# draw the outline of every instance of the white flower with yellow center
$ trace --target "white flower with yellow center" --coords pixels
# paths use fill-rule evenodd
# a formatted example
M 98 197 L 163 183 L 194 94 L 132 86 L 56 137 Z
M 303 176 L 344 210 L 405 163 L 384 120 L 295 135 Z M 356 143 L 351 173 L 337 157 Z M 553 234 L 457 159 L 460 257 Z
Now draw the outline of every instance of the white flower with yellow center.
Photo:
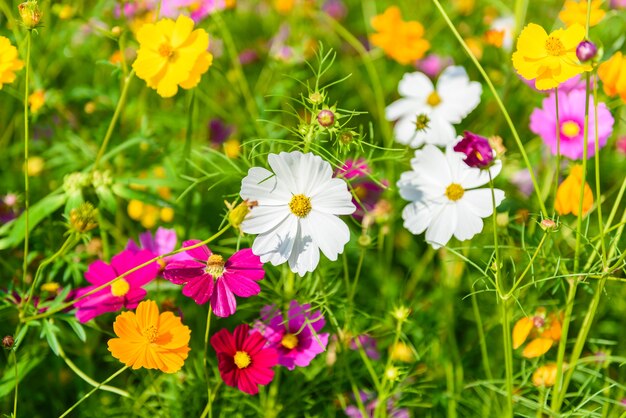
M 463 161 L 465 154 L 456 152 L 449 145 L 445 153 L 433 145 L 427 145 L 421 150 L 416 151 L 411 163 L 413 170 L 403 173 L 398 183 L 400 195 L 411 203 L 404 208 L 402 215 L 405 227 L 414 234 L 420 234 L 426 231 L 426 241 L 435 249 L 445 246 L 453 236 L 462 241 L 471 238 L 483 229 L 483 219 L 493 214 L 492 196 L 490 188 L 478 188 L 489 182 L 489 171 L 470 167 Z M 500 172 L 501 164 L 498 160 L 489 170 L 493 178 Z M 498 189 L 494 189 L 496 207 L 504 198 L 504 192 Z
M 398 90 L 402 98 L 390 104 L 386 109 L 386 119 L 390 121 L 398 120 L 394 128 L 394 134 L 397 142 L 415 148 L 420 148 L 424 143 L 445 146 L 455 141 L 456 133 L 453 124 L 459 123 L 473 110 L 479 105 L 482 91 L 481 83 L 470 81 L 464 68 L 460 66 L 453 66 L 445 69 L 438 79 L 436 88 L 428 77 L 420 72 L 406 73 L 399 83 Z
M 320 251 L 331 261 L 335 261 L 350 238 L 349 227 L 336 215 L 351 215 L 355 210 L 351 195 L 344 180 L 332 177 L 333 173 L 330 164 L 314 154 L 295 151 L 290 153 L 269 154 L 268 161 L 271 171 L 258 167 L 251 168 L 243 180 L 240 196 L 255 205 L 240 226 L 244 233 L 258 234 L 252 246 L 253 253 L 261 258 L 261 261 L 277 265 L 288 262 L 291 270 L 302 276 L 307 272 L 313 271 L 319 263 Z

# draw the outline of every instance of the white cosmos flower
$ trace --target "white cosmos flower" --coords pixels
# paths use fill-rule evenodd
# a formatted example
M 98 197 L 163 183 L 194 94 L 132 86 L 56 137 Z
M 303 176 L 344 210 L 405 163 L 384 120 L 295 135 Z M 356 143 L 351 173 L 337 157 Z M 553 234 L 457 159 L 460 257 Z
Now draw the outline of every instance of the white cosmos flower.
M 483 218 L 490 216 L 493 211 L 491 190 L 487 188 L 477 188 L 489 183 L 489 172 L 467 166 L 463 160 L 465 154 L 453 151 L 452 146 L 448 146 L 445 153 L 433 145 L 427 145 L 421 150 L 417 150 L 411 162 L 413 170 L 403 173 L 398 183 L 400 195 L 411 203 L 404 208 L 402 215 L 405 227 L 414 234 L 420 234 L 426 230 L 426 241 L 435 249 L 447 244 L 453 235 L 461 241 L 469 239 L 483 230 Z M 496 206 L 500 204 L 504 198 L 504 192 L 498 189 L 494 189 Z M 501 162 L 497 161 L 490 169 L 493 178 L 500 172 Z
M 406 73 L 399 83 L 398 90 L 402 98 L 390 104 L 386 109 L 386 119 L 390 121 L 398 120 L 394 128 L 395 139 L 400 143 L 417 149 L 425 143 L 442 146 L 446 146 L 455 141 L 456 133 L 453 124 L 460 123 L 480 102 L 482 88 L 480 83 L 470 81 L 465 69 L 460 66 L 452 66 L 445 69 L 438 79 L 436 89 L 428 77 L 420 72 Z
M 257 203 L 241 225 L 242 232 L 259 235 L 255 238 L 252 248 L 253 253 L 261 258 L 261 261 L 277 265 L 288 262 L 291 270 L 302 276 L 307 272 L 313 271 L 319 263 L 320 249 L 329 260 L 335 261 L 350 238 L 349 228 L 337 215 L 351 215 L 355 210 L 351 195 L 344 180 L 332 177 L 333 173 L 330 164 L 314 154 L 295 151 L 290 153 L 269 154 L 268 162 L 273 172 L 259 167 L 252 167 L 242 182 L 241 197 Z

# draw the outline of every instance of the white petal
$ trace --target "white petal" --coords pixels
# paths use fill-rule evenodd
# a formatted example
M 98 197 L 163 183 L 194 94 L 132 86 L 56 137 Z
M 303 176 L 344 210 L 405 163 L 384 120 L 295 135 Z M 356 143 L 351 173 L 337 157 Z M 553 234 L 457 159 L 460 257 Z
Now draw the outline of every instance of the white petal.
M 434 87 L 430 79 L 424 74 L 420 72 L 414 72 L 412 73 L 405 73 L 399 83 L 398 88 L 398 92 L 404 97 L 416 98 L 422 102 L 434 91 Z
M 387 121 L 393 121 L 398 119 L 402 117 L 412 117 L 424 111 L 426 107 L 424 101 L 420 101 L 413 98 L 402 98 L 390 104 L 386 109 L 385 113 Z
M 252 250 L 254 254 L 260 257 L 263 263 L 269 262 L 274 265 L 279 265 L 287 261 L 292 254 L 295 240 L 298 233 L 298 226 L 297 217 L 293 216 L 288 216 L 285 221 L 279 224 L 273 229 L 257 236 L 253 243 Z
M 500 172 L 502 165 L 501 161 L 497 160 L 494 165 L 490 167 L 489 171 L 476 168 L 469 167 L 465 164 L 464 164 L 467 168 L 462 171 L 457 177 L 457 182 L 462 185 L 466 189 L 471 189 L 482 186 L 489 183 L 489 173 L 491 173 L 491 178 L 494 179 Z
M 406 172 L 402 174 L 401 179 L 396 183 L 399 189 L 399 193 L 402 198 L 408 201 L 415 202 L 423 199 L 424 195 L 423 191 L 412 182 L 415 176 L 415 173 L 411 171 L 412 172 Z
M 297 184 L 298 171 L 300 160 L 303 154 L 299 151 L 295 151 L 290 153 L 282 152 L 279 154 L 268 154 L 268 163 L 281 183 L 284 183 L 286 189 L 292 194 L 297 194 L 302 193 Z
M 491 190 L 487 188 L 481 189 L 467 190 L 460 201 L 467 210 L 482 218 L 488 217 L 492 214 L 493 210 Z M 505 196 L 503 191 L 499 189 L 494 189 L 495 200 L 496 202 L 496 207 L 500 205 Z
M 291 213 L 287 205 L 283 205 L 281 206 L 257 206 L 252 208 L 250 212 L 242 223 L 241 228 L 244 233 L 253 234 L 258 234 L 266 232 L 274 228 L 279 224 L 285 221 L 287 217 L 291 215 Z
M 437 91 L 442 100 L 438 108 L 442 113 L 449 123 L 458 123 L 479 105 L 482 91 L 482 87 L 480 83 L 470 81 L 463 67 L 458 66 L 447 68 L 440 77 L 437 84 Z
M 287 190 L 278 183 L 275 175 L 266 169 L 258 167 L 253 167 L 248 171 L 248 175 L 243 179 L 240 194 L 243 199 L 248 199 L 252 201 L 256 201 L 260 205 L 285 205 L 290 201 L 291 197 Z
M 320 256 L 318 247 L 315 243 L 310 235 L 305 235 L 302 230 L 301 226 L 299 224 L 298 231 L 296 236 L 291 254 L 288 261 L 292 271 L 297 273 L 301 276 L 303 276 L 308 272 L 314 271 L 318 264 Z
M 437 185 L 445 189 L 452 181 L 449 166 L 446 157 L 441 150 L 433 145 L 426 145 L 422 150 L 416 151 L 415 156 L 410 162 L 414 170 L 419 176 L 417 179 L 417 184 L 426 186 Z
M 335 216 L 313 210 L 306 218 L 301 219 L 302 234 L 311 236 L 314 242 L 329 260 L 333 261 L 337 260 L 337 256 L 343 252 L 344 246 L 350 241 L 350 231 L 348 227 L 342 220 Z
M 323 189 L 318 190 L 316 194 L 311 196 L 311 205 L 314 210 L 330 214 L 339 215 L 348 215 L 353 213 L 357 209 L 352 202 L 352 195 L 348 190 L 346 182 L 343 179 L 335 178 L 324 183 Z
M 402 118 L 395 123 L 394 130 L 394 135 L 397 142 L 404 145 L 409 145 L 414 147 L 413 143 L 415 139 L 417 133 L 415 124 L 416 116 L 408 116 Z
M 293 170 L 296 174 L 296 183 L 299 190 L 298 192 L 310 197 L 327 187 L 327 183 L 331 180 L 333 175 L 331 166 L 328 162 L 324 161 L 321 157 L 311 153 L 301 154 L 297 169 Z
M 432 220 L 426 231 L 426 240 L 435 250 L 447 244 L 451 238 L 456 228 L 458 219 L 457 212 L 457 208 L 455 204 L 448 204 L 441 206 L 441 210 L 432 214 Z
M 426 143 L 441 146 L 445 146 L 455 141 L 457 135 L 454 126 L 443 116 L 439 108 L 437 111 L 430 114 L 430 121 L 427 128 L 424 131 Z
M 478 216 L 470 210 L 460 201 L 457 204 L 457 210 L 458 222 L 455 229 L 454 236 L 461 241 L 463 241 L 471 238 L 478 233 L 482 231 L 483 227 L 483 222 L 480 216 Z
M 417 235 L 423 233 L 432 221 L 432 214 L 433 210 L 437 211 L 440 208 L 430 207 L 425 205 L 421 202 L 416 202 L 406 206 L 403 210 L 402 217 L 404 220 L 404 227 L 412 233 Z

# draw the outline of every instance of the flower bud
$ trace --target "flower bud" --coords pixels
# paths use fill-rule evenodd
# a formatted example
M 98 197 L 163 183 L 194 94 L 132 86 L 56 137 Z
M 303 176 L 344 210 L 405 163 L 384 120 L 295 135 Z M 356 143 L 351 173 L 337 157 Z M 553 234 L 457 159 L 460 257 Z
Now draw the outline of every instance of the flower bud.
M 460 152 L 466 155 L 465 162 L 469 167 L 484 168 L 490 166 L 493 162 L 494 158 L 494 154 L 489 142 L 488 139 L 465 130 L 463 139 L 454 146 L 454 151 Z
M 252 207 L 256 206 L 257 202 L 250 202 L 245 200 L 230 210 L 228 214 L 228 221 L 234 228 L 239 229 L 241 224 L 250 211 Z
M 543 219 L 540 224 L 540 227 L 545 231 L 551 231 L 555 230 L 557 226 L 556 222 L 550 219 Z
M 2 340 L 2 343 L 3 347 L 7 349 L 11 349 L 13 346 L 15 342 L 14 337 L 10 335 L 6 335 Z
M 335 122 L 335 115 L 331 110 L 327 109 L 323 109 L 318 113 L 317 118 L 318 122 L 322 127 L 326 127 L 327 128 L 333 126 Z
M 397 306 L 392 312 L 392 316 L 397 320 L 400 322 L 405 322 L 408 318 L 411 312 L 410 308 L 403 306 Z
M 84 233 L 97 227 L 97 217 L 98 211 L 90 202 L 81 203 L 78 207 L 72 209 L 69 216 L 70 226 L 73 230 L 80 233 Z
M 577 45 L 576 51 L 576 55 L 578 59 L 582 62 L 588 62 L 596 57 L 598 51 L 596 45 L 590 41 L 584 40 Z
M 18 5 L 18 10 L 21 18 L 24 25 L 27 29 L 32 29 L 36 27 L 39 23 L 41 18 L 41 13 L 36 0 L 29 0 Z
M 325 99 L 324 94 L 318 91 L 316 91 L 309 94 L 308 99 L 312 104 L 317 105 L 321 104 L 323 103 Z

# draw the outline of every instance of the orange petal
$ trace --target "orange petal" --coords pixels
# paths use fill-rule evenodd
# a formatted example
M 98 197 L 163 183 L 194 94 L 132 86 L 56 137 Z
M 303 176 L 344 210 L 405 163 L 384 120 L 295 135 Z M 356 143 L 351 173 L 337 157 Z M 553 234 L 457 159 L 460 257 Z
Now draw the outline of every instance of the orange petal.
M 524 317 L 517 321 L 514 327 L 512 337 L 513 335 L 513 349 L 519 348 L 526 340 L 528 336 L 534 325 L 533 320 L 528 317 Z
M 537 338 L 529 343 L 524 349 L 522 355 L 526 358 L 533 358 L 538 357 L 546 353 L 551 347 L 553 343 L 553 340 L 548 338 Z
M 158 325 L 159 311 L 156 302 L 151 300 L 141 301 L 137 307 L 136 311 L 136 315 L 139 328 L 142 331 L 147 329 L 152 326 L 158 329 Z

